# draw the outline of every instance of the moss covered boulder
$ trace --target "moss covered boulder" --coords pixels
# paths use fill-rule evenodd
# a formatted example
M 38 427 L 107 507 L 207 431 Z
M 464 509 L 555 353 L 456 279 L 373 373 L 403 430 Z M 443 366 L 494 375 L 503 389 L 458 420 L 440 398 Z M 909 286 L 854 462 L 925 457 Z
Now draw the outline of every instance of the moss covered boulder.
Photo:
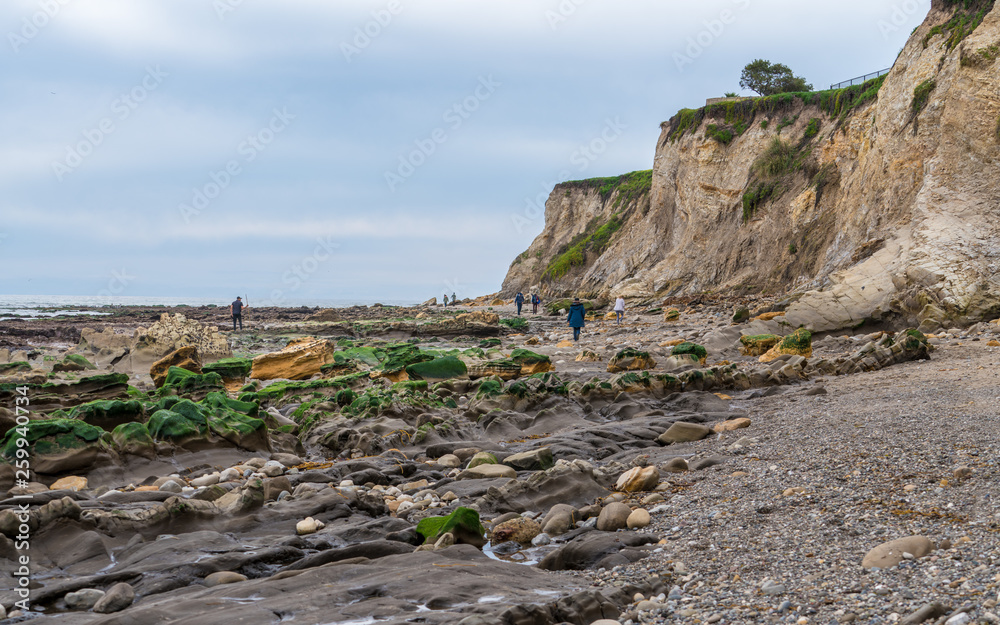
M 52 369 L 53 373 L 66 372 L 74 372 L 90 370 L 97 370 L 96 366 L 83 356 L 78 354 L 69 354 L 64 357 L 62 361 L 55 364 Z
M 224 393 L 211 393 L 201 402 L 197 403 L 187 399 L 172 401 L 168 398 L 157 405 L 157 410 L 150 416 L 147 426 L 150 435 L 156 440 L 163 440 L 190 450 L 197 450 L 231 445 L 252 451 L 267 450 L 269 446 L 266 423 L 256 417 L 258 410 L 257 404 L 230 399 Z
M 761 335 L 744 335 L 740 337 L 740 342 L 742 346 L 740 350 L 742 354 L 749 356 L 758 357 L 764 354 L 776 345 L 783 339 L 780 336 L 771 334 L 765 334 Z
M 420 520 L 416 528 L 417 533 L 425 539 L 425 544 L 432 544 L 446 533 L 451 533 L 455 538 L 456 543 L 470 544 L 482 548 L 485 544 L 485 530 L 481 524 L 478 512 L 469 508 L 460 507 L 447 516 L 429 517 Z
M 468 377 L 468 368 L 463 361 L 452 355 L 432 360 L 407 366 L 405 370 L 410 380 L 424 381 L 433 383 L 451 379 Z
M 750 310 L 745 307 L 740 307 L 735 310 L 732 319 L 733 323 L 741 323 L 750 319 L 751 315 Z
M 674 309 L 670 309 L 666 311 L 665 310 L 663 318 L 665 322 L 674 322 L 679 320 L 681 316 L 680 310 Z
M 0 363 L 0 376 L 5 376 L 31 372 L 32 370 L 30 363 L 23 361 L 16 361 L 18 362 Z
M 8 464 L 27 458 L 33 471 L 42 474 L 53 475 L 93 468 L 111 462 L 111 448 L 103 439 L 107 433 L 103 429 L 75 419 L 58 418 L 32 421 L 26 425 L 9 430 L 0 443 L 0 455 Z
M 120 424 L 110 433 L 115 448 L 123 455 L 135 455 L 151 459 L 155 457 L 155 444 L 149 431 L 145 424 L 136 422 Z
M 225 389 L 222 378 L 216 373 L 197 374 L 178 367 L 169 367 L 160 390 L 161 396 L 173 395 L 182 396 L 197 400 L 202 399 L 210 393 L 224 391 Z
M 608 363 L 607 370 L 612 373 L 617 373 L 627 371 L 640 371 L 656 368 L 656 362 L 648 352 L 637 350 L 633 348 L 627 348 L 618 352 Z
M 690 342 L 685 342 L 673 347 L 671 351 L 671 355 L 675 356 L 692 355 L 696 356 L 698 360 L 701 364 L 705 364 L 707 357 L 707 349 L 700 345 Z
M 388 345 L 385 349 L 386 358 L 378 368 L 379 375 L 393 382 L 405 381 L 409 378 L 406 370 L 409 366 L 429 361 L 434 359 L 433 355 L 423 352 L 417 347 L 409 343 Z
M 252 360 L 248 358 L 237 358 L 225 358 L 202 367 L 202 373 L 215 373 L 219 375 L 225 384 L 242 383 L 249 375 L 252 368 Z
M 70 411 L 69 418 L 77 419 L 106 430 L 111 430 L 120 425 L 131 422 L 142 422 L 145 417 L 145 410 L 143 404 L 136 400 L 123 401 L 119 400 L 99 400 L 76 406 Z
M 778 344 L 773 347 L 759 358 L 760 362 L 766 363 L 774 361 L 782 355 L 796 355 L 808 358 L 812 356 L 813 351 L 811 342 L 812 336 L 810 332 L 804 328 L 800 328 L 782 339 Z
M 514 349 L 510 357 L 510 361 L 521 366 L 521 374 L 527 376 L 556 370 L 548 356 L 536 353 L 526 349 Z
M 61 409 L 68 409 L 77 405 L 101 399 L 128 399 L 128 376 L 120 373 L 105 374 L 91 375 L 76 381 L 65 381 L 24 384 L 0 383 L 0 405 L 13 406 L 14 399 L 18 394 L 17 387 L 27 386 L 33 413 L 46 413 Z

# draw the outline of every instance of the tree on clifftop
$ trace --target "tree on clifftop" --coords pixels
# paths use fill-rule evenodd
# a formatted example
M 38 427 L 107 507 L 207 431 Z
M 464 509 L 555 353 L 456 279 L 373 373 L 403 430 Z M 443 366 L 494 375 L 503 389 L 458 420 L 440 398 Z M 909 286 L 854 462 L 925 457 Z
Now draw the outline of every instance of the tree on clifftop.
M 780 63 L 774 63 L 761 59 L 756 59 L 747 65 L 743 70 L 740 82 L 740 87 L 752 90 L 761 96 L 767 96 L 781 93 L 811 91 L 813 86 L 808 84 L 804 78 L 795 76 L 790 68 Z

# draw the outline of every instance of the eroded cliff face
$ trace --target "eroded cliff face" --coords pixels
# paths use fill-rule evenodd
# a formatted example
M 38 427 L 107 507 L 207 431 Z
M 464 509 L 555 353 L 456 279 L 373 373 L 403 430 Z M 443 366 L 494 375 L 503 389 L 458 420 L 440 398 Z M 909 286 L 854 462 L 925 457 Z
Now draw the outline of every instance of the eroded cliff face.
M 653 164 L 648 209 L 628 210 L 610 240 L 557 280 L 543 274 L 595 216 L 610 217 L 612 197 L 602 198 L 593 187 L 556 188 L 546 205 L 546 228 L 505 280 L 504 290 L 537 284 L 551 294 L 650 297 L 716 290 L 794 294 L 786 320 L 819 331 L 854 326 L 866 320 L 896 324 L 949 324 L 1000 316 L 1000 62 L 1000 10 L 985 0 L 966 10 L 963 4 L 936 0 L 925 22 L 914 32 L 883 84 L 838 94 L 780 98 L 763 105 L 742 102 L 683 112 L 663 125 Z M 968 36 L 956 29 L 955 12 L 983 22 Z M 866 100 L 863 91 L 876 87 L 878 97 Z

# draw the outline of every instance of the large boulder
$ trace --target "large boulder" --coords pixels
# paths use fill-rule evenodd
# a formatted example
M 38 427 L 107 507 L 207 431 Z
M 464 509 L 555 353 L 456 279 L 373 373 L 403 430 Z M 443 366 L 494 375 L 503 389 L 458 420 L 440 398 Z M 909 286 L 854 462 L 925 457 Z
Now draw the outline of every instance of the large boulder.
M 934 550 L 935 546 L 926 536 L 915 535 L 894 540 L 880 545 L 874 548 L 863 558 L 862 563 L 863 568 L 868 569 L 875 567 L 885 569 L 894 567 L 905 559 L 905 554 L 909 554 L 914 558 L 919 558 L 929 554 Z
M 98 400 L 76 406 L 69 413 L 70 418 L 81 420 L 91 425 L 107 430 L 111 430 L 122 424 L 137 421 L 143 421 L 145 414 L 144 405 L 136 400 Z
M 675 422 L 662 434 L 656 440 L 660 443 L 666 445 L 676 443 L 697 441 L 705 438 L 712 434 L 712 430 L 708 427 L 700 424 L 685 422 Z
M 62 418 L 30 421 L 27 425 L 9 430 L 0 443 L 0 456 L 10 464 L 19 459 L 19 450 L 28 449 L 31 469 L 38 473 L 52 475 L 93 468 L 111 460 L 110 447 L 103 439 L 106 431 L 79 420 Z
M 778 344 L 773 347 L 759 358 L 760 362 L 767 363 L 776 360 L 782 355 L 795 355 L 807 358 L 812 356 L 812 352 L 811 333 L 804 328 L 800 328 L 782 339 Z
M 252 368 L 252 360 L 248 358 L 243 358 L 234 357 L 219 360 L 202 367 L 202 373 L 217 373 L 222 379 L 225 384 L 242 384 L 249 375 Z
M 176 349 L 154 363 L 151 367 L 149 373 L 154 383 L 157 388 L 162 387 L 165 381 L 169 367 L 177 367 L 198 374 L 202 373 L 202 363 L 197 350 L 196 346 L 190 345 Z
M 741 346 L 740 351 L 743 355 L 758 357 L 766 353 L 775 346 L 783 339 L 780 336 L 771 334 L 765 334 L 761 335 L 744 335 L 740 337 Z
M 335 344 L 329 340 L 308 337 L 291 341 L 282 351 L 257 356 L 253 359 L 250 378 L 263 380 L 278 379 L 301 380 L 309 379 L 320 372 L 322 366 L 333 362 L 335 348 Z
M 111 433 L 112 441 L 116 449 L 123 455 L 134 455 L 151 459 L 156 456 L 155 444 L 146 425 L 138 422 L 131 422 L 118 425 Z
M 197 321 L 188 319 L 181 314 L 163 313 L 159 321 L 146 328 L 137 329 L 130 347 L 133 355 L 141 361 L 151 360 L 155 361 L 182 347 L 192 346 L 197 348 L 197 353 L 206 360 L 230 357 L 232 353 L 227 340 L 216 327 L 203 324 Z
M 196 403 L 188 399 L 169 397 L 161 399 L 146 425 L 152 438 L 169 442 L 189 450 L 197 450 L 222 446 L 234 446 L 251 451 L 270 450 L 266 424 L 256 417 L 258 409 L 257 404 L 230 399 L 222 393 L 210 393 L 203 402 Z
M 463 361 L 453 356 L 447 356 L 432 360 L 407 366 L 405 370 L 410 380 L 423 381 L 434 383 L 456 378 L 468 378 L 468 368 Z
M 612 373 L 618 373 L 626 371 L 639 371 L 653 369 L 656 367 L 656 362 L 647 352 L 641 351 L 631 348 L 627 348 L 618 352 L 609 362 L 607 366 L 607 370 Z
M 707 349 L 703 346 L 689 342 L 684 342 L 673 347 L 671 351 L 671 356 L 676 356 L 689 355 L 697 357 L 700 363 L 704 365 L 707 360 Z
M 548 356 L 540 354 L 524 349 L 516 349 L 511 354 L 510 361 L 521 366 L 521 374 L 526 376 L 544 372 L 555 371 L 555 368 Z

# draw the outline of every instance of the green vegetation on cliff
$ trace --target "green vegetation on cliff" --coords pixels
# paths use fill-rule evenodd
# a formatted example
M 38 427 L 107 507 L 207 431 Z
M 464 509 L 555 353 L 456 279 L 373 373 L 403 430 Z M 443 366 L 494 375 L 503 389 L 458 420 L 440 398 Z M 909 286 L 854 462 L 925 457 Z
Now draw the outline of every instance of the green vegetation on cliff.
M 948 50 L 953 50 L 964 39 L 975 31 L 992 8 L 995 0 L 944 0 L 944 4 L 949 8 L 954 7 L 956 10 L 952 18 L 943 24 L 933 27 L 924 38 L 923 44 L 926 49 L 935 36 L 942 35 L 947 37 L 945 43 Z
M 543 274 L 542 278 L 556 279 L 560 278 L 568 273 L 572 267 L 585 265 L 587 251 L 598 256 L 609 246 L 612 236 L 622 227 L 622 221 L 620 216 L 616 214 L 608 222 L 596 227 L 594 219 L 590 222 L 584 232 L 576 237 L 551 261 Z
M 811 92 L 796 92 L 717 103 L 697 109 L 683 109 L 662 126 L 668 130 L 666 139 L 674 143 L 689 132 L 695 132 L 706 119 L 725 122 L 727 129 L 737 136 L 742 135 L 753 123 L 758 116 L 774 117 L 782 113 L 789 112 L 800 106 L 816 106 L 832 118 L 845 119 L 850 112 L 875 98 L 886 78 L 885 75 L 864 83 L 840 89 Z M 717 125 L 714 134 L 722 132 Z M 712 136 L 724 144 L 718 137 Z M 779 132 L 783 126 L 779 125 Z

